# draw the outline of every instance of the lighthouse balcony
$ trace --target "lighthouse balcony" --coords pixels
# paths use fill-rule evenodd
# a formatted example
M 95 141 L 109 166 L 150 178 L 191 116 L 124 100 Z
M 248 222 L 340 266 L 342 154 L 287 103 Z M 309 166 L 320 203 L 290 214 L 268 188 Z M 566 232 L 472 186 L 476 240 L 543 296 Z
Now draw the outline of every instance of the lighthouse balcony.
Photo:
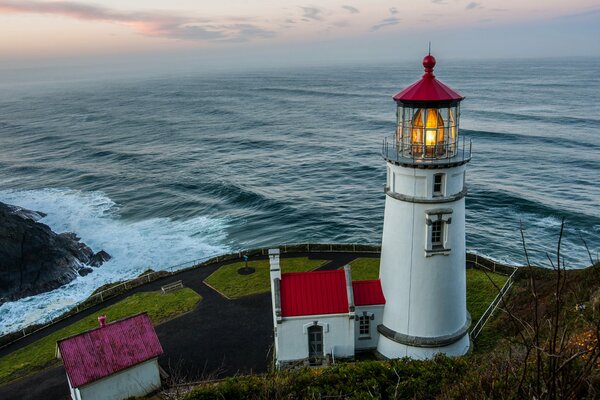
M 447 167 L 464 164 L 470 161 L 471 157 L 472 144 L 470 139 L 460 138 L 454 141 L 432 144 L 415 143 L 408 140 L 399 140 L 394 136 L 384 138 L 382 149 L 382 155 L 387 161 L 397 165 L 414 167 L 429 168 L 436 168 Z

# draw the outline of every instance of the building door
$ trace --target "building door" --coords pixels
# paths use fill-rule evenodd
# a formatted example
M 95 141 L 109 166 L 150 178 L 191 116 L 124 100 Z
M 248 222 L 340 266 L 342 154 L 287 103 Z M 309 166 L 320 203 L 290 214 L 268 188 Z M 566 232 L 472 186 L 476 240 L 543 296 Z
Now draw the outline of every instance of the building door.
M 307 331 L 308 335 L 309 358 L 313 360 L 317 358 L 323 357 L 323 327 L 316 325 L 308 327 Z

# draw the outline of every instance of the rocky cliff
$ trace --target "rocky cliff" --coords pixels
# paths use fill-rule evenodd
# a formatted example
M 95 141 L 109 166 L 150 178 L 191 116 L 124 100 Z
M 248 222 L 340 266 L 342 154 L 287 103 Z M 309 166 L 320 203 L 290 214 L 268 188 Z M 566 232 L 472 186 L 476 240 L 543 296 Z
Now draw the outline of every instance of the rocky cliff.
M 110 259 L 110 255 L 103 251 L 95 253 L 73 233 L 56 234 L 48 226 L 37 221 L 44 217 L 43 213 L 37 212 L 6 204 L 0 202 L 0 304 L 9 301 L 55 289 L 73 280 L 79 275 L 85 275 L 93 271 L 92 267 L 98 267 L 104 262 Z

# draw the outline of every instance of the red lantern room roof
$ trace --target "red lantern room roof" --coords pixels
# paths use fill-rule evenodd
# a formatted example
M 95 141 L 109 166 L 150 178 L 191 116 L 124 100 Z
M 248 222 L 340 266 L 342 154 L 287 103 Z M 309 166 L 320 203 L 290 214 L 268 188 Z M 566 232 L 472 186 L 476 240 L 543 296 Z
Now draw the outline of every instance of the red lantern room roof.
M 463 95 L 447 86 L 436 78 L 433 72 L 436 62 L 435 58 L 429 54 L 423 58 L 423 65 L 425 69 L 425 74 L 417 81 L 395 95 L 393 99 L 398 102 L 405 103 L 421 103 L 425 102 L 444 103 L 451 103 L 458 102 L 464 99 Z

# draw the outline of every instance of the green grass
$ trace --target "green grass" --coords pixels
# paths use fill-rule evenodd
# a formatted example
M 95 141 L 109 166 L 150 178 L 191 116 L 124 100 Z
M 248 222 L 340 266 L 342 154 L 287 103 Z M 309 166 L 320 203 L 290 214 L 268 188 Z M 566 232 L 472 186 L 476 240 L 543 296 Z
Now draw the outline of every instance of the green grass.
M 349 263 L 351 266 L 352 280 L 371 280 L 379 278 L 379 268 L 380 258 L 357 258 Z
M 243 262 L 234 263 L 222 266 L 207 278 L 205 282 L 228 298 L 236 298 L 270 291 L 269 270 L 269 260 L 248 261 L 248 266 L 254 268 L 255 272 L 249 275 L 241 275 L 236 271 L 245 266 Z M 282 272 L 299 272 L 312 270 L 324 264 L 327 260 L 314 260 L 305 258 L 281 258 L 280 263 Z
M 467 269 L 466 273 L 467 283 L 467 308 L 471 315 L 473 323 L 476 323 L 496 296 L 499 290 L 490 282 L 490 278 L 500 289 L 509 277 L 489 272 L 487 273 L 478 269 Z
M 107 322 L 109 322 L 142 312 L 146 311 L 155 325 L 182 313 L 192 310 L 201 299 L 200 295 L 187 287 L 179 290 L 165 294 L 158 292 L 142 292 L 134 294 L 119 302 L 105 308 L 75 323 L 49 335 L 0 359 L 0 384 L 29 374 L 59 362 L 55 357 L 56 342 L 63 338 L 74 335 L 98 326 L 97 316 L 103 314 L 107 316 Z

